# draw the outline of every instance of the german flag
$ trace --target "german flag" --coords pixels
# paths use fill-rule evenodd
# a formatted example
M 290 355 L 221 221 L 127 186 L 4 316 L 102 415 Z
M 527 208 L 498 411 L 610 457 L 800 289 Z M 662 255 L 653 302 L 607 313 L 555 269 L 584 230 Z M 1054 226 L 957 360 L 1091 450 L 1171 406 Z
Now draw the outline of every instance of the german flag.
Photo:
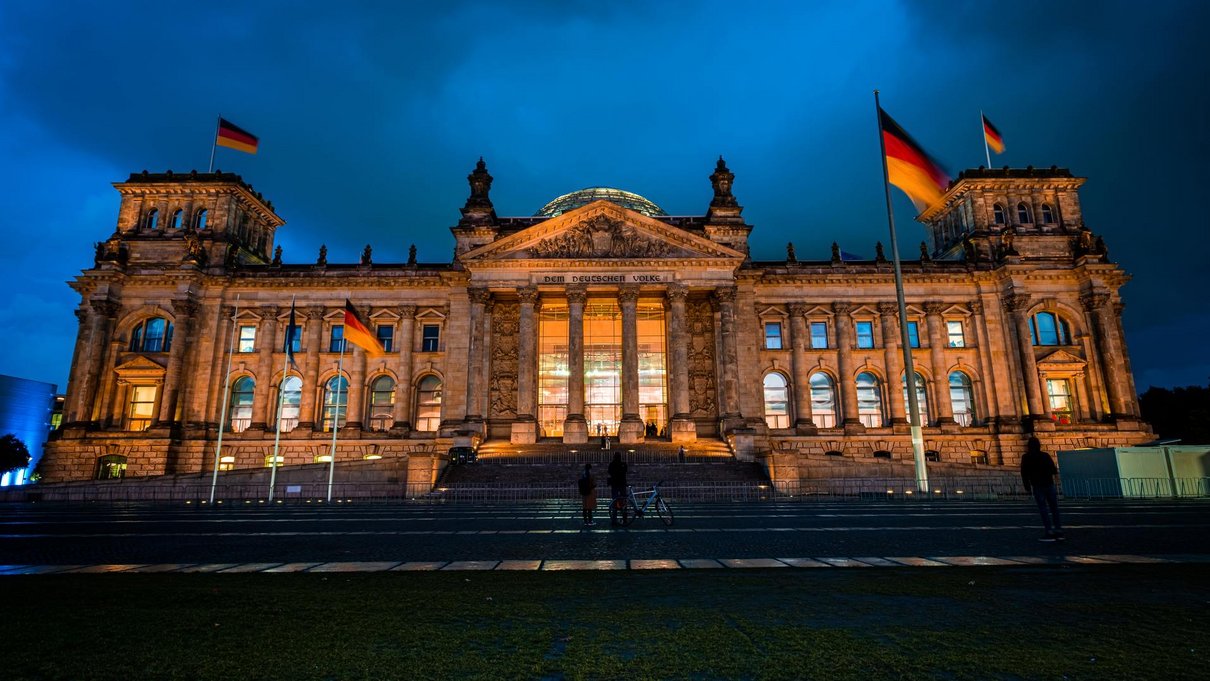
M 981 114 L 986 143 L 991 150 L 998 154 L 1004 153 L 1005 148 L 1002 136 L 995 126 L 985 116 Z
M 216 145 L 222 146 L 253 154 L 257 153 L 259 141 L 257 137 L 220 117 L 216 138 Z
M 344 340 L 362 348 L 369 355 L 373 357 L 381 356 L 386 354 L 385 350 L 375 335 L 361 320 L 351 302 L 346 299 L 343 336 Z
M 923 211 L 942 197 L 949 184 L 949 176 L 938 162 L 930 156 L 883 110 L 879 107 L 879 115 L 885 149 L 889 182 L 905 192 L 915 205 L 918 211 Z

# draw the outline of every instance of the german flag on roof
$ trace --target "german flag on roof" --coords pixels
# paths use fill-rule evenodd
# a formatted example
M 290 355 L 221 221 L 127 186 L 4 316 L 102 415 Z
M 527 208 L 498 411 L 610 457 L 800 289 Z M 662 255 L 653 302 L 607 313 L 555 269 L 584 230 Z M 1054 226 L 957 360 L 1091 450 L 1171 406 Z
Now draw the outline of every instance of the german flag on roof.
M 259 142 L 257 137 L 233 124 L 225 119 L 220 118 L 216 138 L 217 145 L 242 151 L 251 154 L 256 154 Z
M 1005 147 L 1001 133 L 997 129 L 986 116 L 981 114 L 985 137 L 986 142 L 990 149 L 999 155 L 1004 152 Z
M 880 123 L 886 151 L 888 175 L 889 182 L 904 191 L 913 202 L 918 211 L 923 211 L 942 197 L 949 184 L 949 176 L 939 163 L 934 159 L 883 110 L 879 108 Z

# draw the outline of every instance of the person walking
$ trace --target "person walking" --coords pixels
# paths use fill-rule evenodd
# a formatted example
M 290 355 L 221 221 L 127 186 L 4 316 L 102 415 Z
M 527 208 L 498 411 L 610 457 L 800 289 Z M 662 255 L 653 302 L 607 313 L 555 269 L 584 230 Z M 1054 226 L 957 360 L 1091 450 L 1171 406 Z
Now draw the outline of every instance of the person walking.
M 627 481 L 628 465 L 622 460 L 620 452 L 616 452 L 608 468 L 608 482 L 611 489 L 610 518 L 612 526 L 618 524 L 617 518 L 620 504 L 624 504 L 627 491 Z
M 1054 482 L 1054 476 L 1058 471 L 1050 455 L 1042 450 L 1039 438 L 1031 436 L 1027 444 L 1027 450 L 1021 460 L 1021 475 L 1025 490 L 1032 493 L 1042 518 L 1045 534 L 1039 541 L 1052 542 L 1064 539 L 1057 500 L 1057 492 Z
M 578 491 L 582 498 L 582 518 L 584 526 L 593 526 L 593 512 L 597 503 L 596 484 L 591 472 L 591 464 L 586 462 L 583 474 L 578 481 Z

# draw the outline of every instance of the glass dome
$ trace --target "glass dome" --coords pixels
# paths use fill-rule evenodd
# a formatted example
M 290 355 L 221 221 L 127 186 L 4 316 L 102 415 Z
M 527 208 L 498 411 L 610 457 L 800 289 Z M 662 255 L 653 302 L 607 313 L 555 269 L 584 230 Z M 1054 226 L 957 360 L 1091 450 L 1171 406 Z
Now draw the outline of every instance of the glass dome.
M 535 213 L 535 217 L 554 217 L 569 211 L 599 200 L 606 200 L 628 209 L 633 210 L 647 216 L 664 216 L 668 214 L 657 205 L 640 195 L 614 188 L 604 187 L 593 187 L 580 190 L 560 196 L 551 201 Z

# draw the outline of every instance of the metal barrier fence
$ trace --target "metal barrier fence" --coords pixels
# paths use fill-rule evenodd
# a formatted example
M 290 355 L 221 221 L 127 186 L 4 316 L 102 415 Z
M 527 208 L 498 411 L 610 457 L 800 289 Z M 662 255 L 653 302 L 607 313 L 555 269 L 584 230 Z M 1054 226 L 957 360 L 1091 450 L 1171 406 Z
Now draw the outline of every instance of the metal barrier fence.
M 511 453 L 496 455 L 490 453 L 478 455 L 478 461 L 483 463 L 504 464 L 554 464 L 581 465 L 585 463 L 600 464 L 607 464 L 612 461 L 615 453 L 620 453 L 622 460 L 630 464 L 675 464 L 680 460 L 675 452 L 629 451 L 623 447 L 606 450 L 598 448 L 551 452 Z M 684 461 L 688 463 L 710 463 L 735 462 L 734 458 L 727 452 L 693 452 L 687 450 Z
M 1084 498 L 1159 498 L 1204 497 L 1210 496 L 1210 477 L 1190 478 L 1088 478 L 1063 480 L 1061 487 L 1065 497 Z
M 520 486 L 508 483 L 488 484 L 465 484 L 438 488 L 423 500 L 432 503 L 471 504 L 482 503 L 506 503 L 530 501 L 568 500 L 579 500 L 579 494 L 574 484 L 544 484 Z M 722 501 L 767 501 L 777 497 L 772 485 L 746 481 L 735 482 L 685 483 L 667 482 L 660 486 L 661 495 L 671 502 Z M 633 485 L 636 490 L 651 489 L 654 481 L 636 480 Z M 608 488 L 598 489 L 598 499 L 607 499 L 610 494 Z
M 1026 494 L 1019 477 L 1015 475 L 1006 475 L 984 476 L 940 477 L 930 478 L 927 492 L 921 490 L 917 480 L 913 478 L 830 478 L 778 481 L 774 483 L 780 498 L 807 500 L 818 498 L 859 499 L 892 499 L 915 500 L 944 499 L 995 499 L 1020 497 Z
M 125 483 L 116 481 L 112 483 L 85 485 L 34 485 L 0 491 L 0 502 L 135 503 L 193 503 L 200 504 L 210 499 L 211 486 L 207 483 L 156 484 L 152 483 Z M 367 502 L 402 502 L 431 494 L 431 485 L 424 484 L 373 483 L 369 482 L 343 483 L 338 482 L 333 485 L 332 503 Z M 274 504 L 312 504 L 326 500 L 328 494 L 326 482 L 279 483 L 274 490 Z M 219 483 L 215 490 L 215 504 L 248 504 L 267 503 L 268 488 L 266 484 L 242 483 Z

